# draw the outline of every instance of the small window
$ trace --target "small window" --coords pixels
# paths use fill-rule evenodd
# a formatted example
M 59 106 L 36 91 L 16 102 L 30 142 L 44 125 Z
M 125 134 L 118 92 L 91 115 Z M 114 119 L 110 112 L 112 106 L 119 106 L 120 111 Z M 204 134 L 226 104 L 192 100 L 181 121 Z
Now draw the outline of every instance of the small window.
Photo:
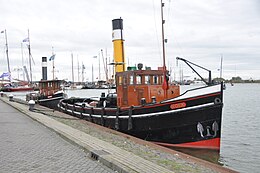
M 162 84 L 163 82 L 163 78 L 164 80 L 163 76 L 159 76 L 159 80 L 158 84 Z
M 133 85 L 134 83 L 134 78 L 131 74 L 130 77 L 129 81 L 130 79 L 129 83 L 130 81 L 130 85 Z
M 150 84 L 151 83 L 150 78 L 150 76 L 145 76 L 145 84 Z
M 118 84 L 121 85 L 122 85 L 122 76 L 119 76 L 118 79 Z
M 158 84 L 158 76 L 153 76 L 153 82 L 154 84 Z
M 141 76 L 137 75 L 139 76 L 136 76 L 136 84 L 141 84 Z
M 123 84 L 126 85 L 127 85 L 127 76 L 123 76 Z

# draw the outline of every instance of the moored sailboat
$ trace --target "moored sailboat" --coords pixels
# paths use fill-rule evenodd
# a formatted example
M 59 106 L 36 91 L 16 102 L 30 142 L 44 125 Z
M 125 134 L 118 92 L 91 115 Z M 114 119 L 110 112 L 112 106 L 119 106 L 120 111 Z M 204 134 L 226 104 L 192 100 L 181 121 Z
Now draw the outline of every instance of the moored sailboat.
M 14 92 L 27 91 L 31 91 L 35 89 L 27 82 L 23 81 L 19 81 L 14 82 L 12 79 L 12 76 L 10 68 L 9 54 L 8 45 L 7 32 L 8 31 L 4 30 L 0 32 L 5 34 L 5 40 L 6 44 L 5 45 L 7 61 L 8 72 L 4 73 L 0 76 L 0 78 L 8 77 L 9 84 L 6 85 L 1 88 L 0 90 L 4 92 Z M 19 76 L 18 75 L 18 80 L 19 80 Z

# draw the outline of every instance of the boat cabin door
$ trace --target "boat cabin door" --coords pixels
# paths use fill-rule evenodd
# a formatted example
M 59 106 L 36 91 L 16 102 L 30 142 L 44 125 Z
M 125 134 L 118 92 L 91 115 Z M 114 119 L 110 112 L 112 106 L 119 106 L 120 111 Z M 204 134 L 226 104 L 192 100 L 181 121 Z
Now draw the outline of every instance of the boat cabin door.
M 124 76 L 123 77 L 122 87 L 123 91 L 123 96 L 122 101 L 123 99 L 123 105 L 127 106 L 128 104 L 128 89 L 127 76 L 126 75 Z

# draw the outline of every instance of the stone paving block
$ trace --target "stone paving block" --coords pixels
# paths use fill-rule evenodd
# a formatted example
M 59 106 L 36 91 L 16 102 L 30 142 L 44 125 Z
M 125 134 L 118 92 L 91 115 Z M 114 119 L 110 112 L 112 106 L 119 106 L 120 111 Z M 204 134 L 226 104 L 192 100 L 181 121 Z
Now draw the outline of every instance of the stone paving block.
M 90 159 L 82 149 L 63 138 L 49 129 L 29 118 L 0 100 L 0 146 L 0 173 L 21 172 L 61 172 L 107 172 L 114 172 L 113 170 L 103 165 L 99 162 Z

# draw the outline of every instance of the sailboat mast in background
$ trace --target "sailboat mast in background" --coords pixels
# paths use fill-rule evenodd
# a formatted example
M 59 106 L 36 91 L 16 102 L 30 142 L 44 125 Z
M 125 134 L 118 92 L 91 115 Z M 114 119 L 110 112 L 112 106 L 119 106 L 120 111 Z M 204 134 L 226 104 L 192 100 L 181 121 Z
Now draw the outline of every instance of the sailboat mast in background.
M 6 48 L 6 53 L 8 66 L 8 70 L 9 74 L 11 74 L 10 67 L 9 57 L 8 48 L 7 35 L 6 29 L 5 31 L 4 29 L 5 34 Z
M 105 72 L 106 82 L 108 82 L 108 76 L 107 63 L 107 58 L 105 61 L 103 53 L 103 49 L 101 49 L 101 54 L 103 62 L 104 70 Z
M 80 82 L 80 68 L 79 64 L 78 55 L 77 56 L 77 64 L 78 68 L 77 66 L 78 72 L 78 82 Z
M 220 71 L 220 78 L 222 78 L 222 65 L 223 59 L 223 55 L 221 53 L 221 58 Z
M 72 81 L 74 87 L 74 69 L 73 65 L 74 67 L 73 62 L 73 53 L 71 54 L 72 62 Z
M 55 72 L 54 59 L 55 54 L 54 53 L 54 49 L 52 45 L 52 58 L 53 56 L 52 61 L 53 75 L 53 81 L 55 78 Z
M 82 61 L 82 84 L 84 81 L 84 74 L 85 66 Z
M 29 64 L 30 68 L 29 66 L 30 70 L 30 82 L 32 85 L 32 73 L 31 60 L 31 54 L 30 43 L 29 30 L 28 28 L 28 43 L 29 57 Z
M 22 69 L 23 75 L 23 81 L 25 81 L 25 76 L 24 67 L 24 63 L 23 50 L 23 43 L 21 43 L 21 48 L 22 62 L 22 67 L 23 71 Z
M 98 67 L 99 73 L 98 80 L 101 80 L 101 76 L 100 63 L 100 51 L 99 53 L 99 58 L 98 56 L 99 60 L 99 69 Z

